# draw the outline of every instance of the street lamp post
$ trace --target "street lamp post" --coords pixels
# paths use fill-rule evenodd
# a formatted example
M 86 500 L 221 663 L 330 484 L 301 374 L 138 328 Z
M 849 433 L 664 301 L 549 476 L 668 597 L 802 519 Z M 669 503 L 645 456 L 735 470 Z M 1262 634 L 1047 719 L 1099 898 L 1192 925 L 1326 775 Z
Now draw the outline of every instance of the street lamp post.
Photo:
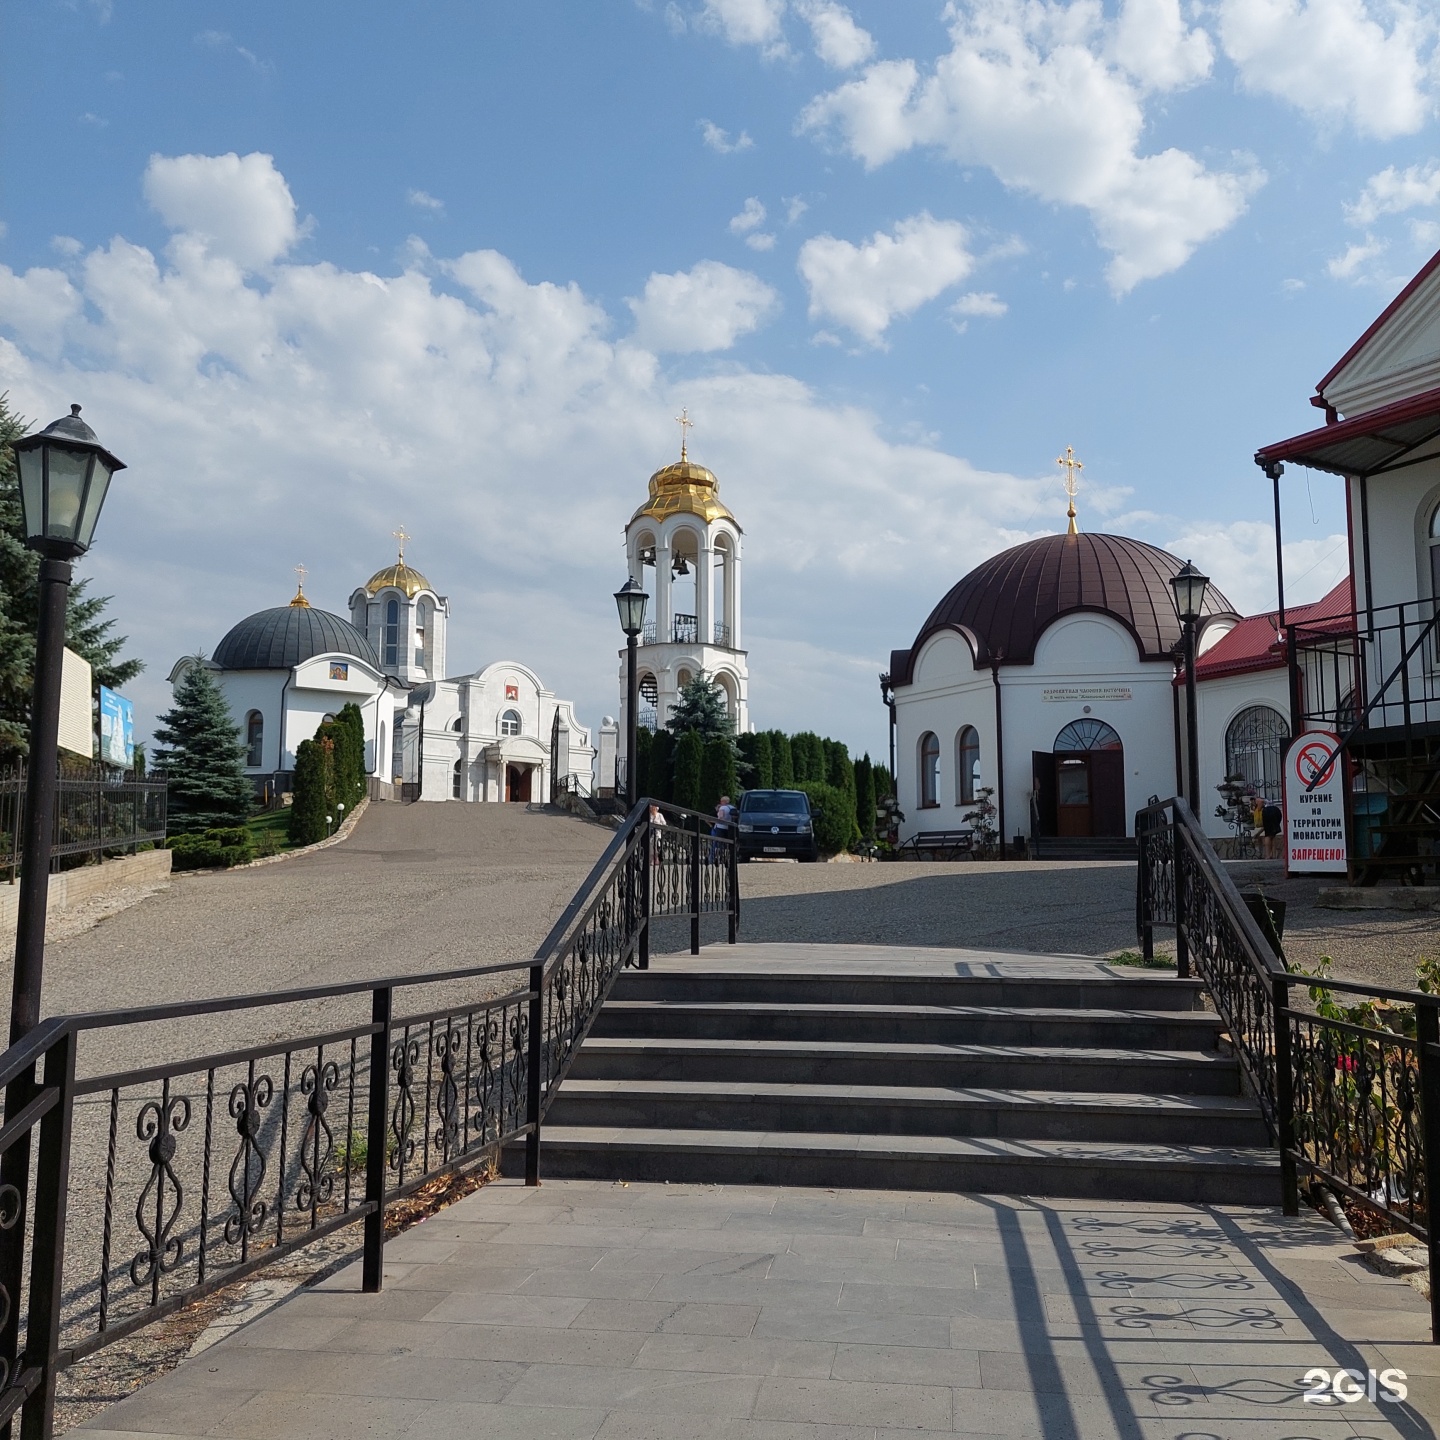
M 1187 799 L 1193 814 L 1199 818 L 1200 808 L 1197 701 L 1195 680 L 1197 623 L 1201 615 L 1209 578 L 1189 561 L 1171 580 L 1177 614 L 1183 625 L 1186 705 Z
M 638 743 L 637 688 L 637 642 L 643 627 L 648 595 L 632 575 L 614 595 L 622 630 L 627 637 L 626 772 L 625 789 L 627 806 L 633 806 L 639 798 L 636 776 Z
M 58 764 L 58 730 L 67 598 L 72 576 L 72 561 L 88 550 L 110 481 L 125 464 L 99 444 L 96 434 L 79 417 L 80 405 L 72 405 L 70 415 L 14 442 L 27 547 L 40 553 L 38 622 L 23 841 L 23 862 L 17 922 L 10 1034 L 11 1046 L 37 1025 L 40 1017 L 47 900 Z

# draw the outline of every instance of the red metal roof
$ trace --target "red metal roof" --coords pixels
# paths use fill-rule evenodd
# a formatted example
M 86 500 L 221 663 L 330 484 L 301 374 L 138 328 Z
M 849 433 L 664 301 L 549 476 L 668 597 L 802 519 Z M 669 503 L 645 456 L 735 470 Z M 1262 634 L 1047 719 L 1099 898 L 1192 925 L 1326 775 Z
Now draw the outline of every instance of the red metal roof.
M 1244 618 L 1198 659 L 1196 665 L 1196 682 L 1238 674 L 1284 667 L 1286 663 L 1285 647 L 1279 633 L 1277 611 Z M 1346 577 L 1321 599 L 1311 604 L 1287 608 L 1287 623 L 1313 629 L 1344 629 L 1353 622 L 1353 591 L 1350 576 Z

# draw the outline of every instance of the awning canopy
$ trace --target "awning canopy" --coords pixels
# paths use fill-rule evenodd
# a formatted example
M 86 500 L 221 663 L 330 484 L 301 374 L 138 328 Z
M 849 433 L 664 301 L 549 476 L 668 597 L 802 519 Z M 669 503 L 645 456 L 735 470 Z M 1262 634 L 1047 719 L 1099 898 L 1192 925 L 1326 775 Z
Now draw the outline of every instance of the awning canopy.
M 1268 475 L 1278 463 L 1287 461 L 1343 476 L 1366 476 L 1404 467 L 1428 456 L 1419 452 L 1440 435 L 1440 387 L 1260 449 L 1254 460 Z M 1440 447 L 1429 453 L 1440 455 Z

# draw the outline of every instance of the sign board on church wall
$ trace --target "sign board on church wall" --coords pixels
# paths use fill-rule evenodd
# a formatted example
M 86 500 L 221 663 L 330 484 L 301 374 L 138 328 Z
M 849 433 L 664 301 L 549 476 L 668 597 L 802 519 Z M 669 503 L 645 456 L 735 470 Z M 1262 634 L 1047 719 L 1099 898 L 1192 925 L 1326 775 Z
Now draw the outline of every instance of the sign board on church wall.
M 1043 703 L 1074 704 L 1101 702 L 1120 702 L 1129 701 L 1134 697 L 1130 686 L 1111 686 L 1085 685 L 1087 686 L 1046 687 L 1041 690 Z
M 1299 734 L 1286 752 L 1284 789 L 1287 868 L 1290 873 L 1345 873 L 1348 857 L 1345 817 L 1345 756 L 1337 754 L 1340 739 L 1332 732 L 1315 730 Z M 1325 777 L 1309 789 L 1318 775 Z

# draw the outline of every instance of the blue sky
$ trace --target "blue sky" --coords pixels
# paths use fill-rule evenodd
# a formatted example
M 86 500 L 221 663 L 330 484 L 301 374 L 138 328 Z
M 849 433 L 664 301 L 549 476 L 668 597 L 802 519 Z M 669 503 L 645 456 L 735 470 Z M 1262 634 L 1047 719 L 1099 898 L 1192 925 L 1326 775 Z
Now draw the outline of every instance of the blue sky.
M 885 735 L 874 675 L 949 586 L 986 554 L 1064 523 L 1055 457 L 1070 443 L 1085 463 L 1081 525 L 1127 532 L 1197 558 L 1244 609 L 1273 597 L 1268 491 L 1249 458 L 1256 447 L 1319 420 L 1306 401 L 1315 381 L 1440 242 L 1434 7 L 1372 0 L 1083 0 L 1049 6 L 1008 0 L 721 0 L 280 5 L 38 0 L 9 9 L 0 206 L 0 381 L 20 411 L 45 423 L 73 400 L 127 462 L 86 565 L 150 668 L 133 688 L 143 714 L 164 707 L 173 659 L 212 646 L 238 617 L 286 599 L 303 560 L 314 600 L 338 611 L 406 525 L 413 559 L 452 600 L 451 671 L 510 657 L 529 662 L 593 724 L 616 706 L 613 589 L 623 575 L 621 533 L 651 470 L 673 457 L 680 405 L 697 421 L 692 443 L 746 529 L 745 603 L 756 723 L 819 729 L 877 751 Z M 1336 481 L 1297 473 L 1285 481 L 1290 570 L 1304 599 L 1341 574 L 1343 514 Z

